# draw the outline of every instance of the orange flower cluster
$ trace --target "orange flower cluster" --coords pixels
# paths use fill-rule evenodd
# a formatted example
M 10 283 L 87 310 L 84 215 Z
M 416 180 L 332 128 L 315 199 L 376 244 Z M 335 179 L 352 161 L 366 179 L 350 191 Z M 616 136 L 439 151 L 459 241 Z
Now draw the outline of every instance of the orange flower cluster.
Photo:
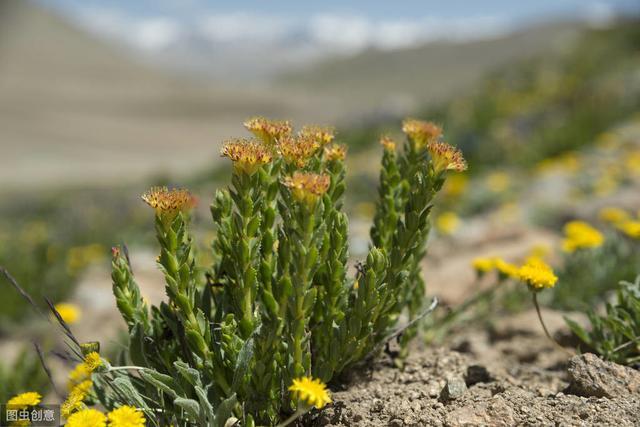
M 386 151 L 395 151 L 396 149 L 396 143 L 393 138 L 390 137 L 386 135 L 385 135 L 380 138 L 380 143 Z
M 337 161 L 344 160 L 346 157 L 347 149 L 345 145 L 339 144 L 333 144 L 325 147 L 324 150 L 325 158 L 329 161 Z
M 234 164 L 234 168 L 238 171 L 251 175 L 257 171 L 259 167 L 272 161 L 272 153 L 267 147 L 257 141 L 245 139 L 234 139 L 226 142 L 221 151 L 221 156 L 230 158 Z
M 319 174 L 295 172 L 293 175 L 284 179 L 283 184 L 291 190 L 295 199 L 305 204 L 310 208 L 313 208 L 319 197 L 320 197 L 328 190 L 330 183 L 330 177 L 325 174 Z
M 170 190 L 166 187 L 153 187 L 141 196 L 143 201 L 156 210 L 157 215 L 167 215 L 171 217 L 175 216 L 179 212 L 184 212 L 190 210 L 195 204 L 195 198 L 187 189 L 172 189 Z
M 467 163 L 459 149 L 441 141 L 433 141 L 427 144 L 427 149 L 432 158 L 434 169 L 437 173 L 447 170 L 452 170 L 460 172 L 467 169 Z
M 263 117 L 253 117 L 244 122 L 245 128 L 251 132 L 262 141 L 269 146 L 273 145 L 284 137 L 291 134 L 292 130 L 292 127 L 289 121 L 283 121 L 269 120 Z
M 278 144 L 278 148 L 281 154 L 287 163 L 295 165 L 300 168 L 304 167 L 307 162 L 314 154 L 318 150 L 320 146 L 314 139 L 306 137 L 295 137 L 290 135 L 283 138 Z
M 421 149 L 425 147 L 429 144 L 438 140 L 442 135 L 442 128 L 432 122 L 428 122 L 414 119 L 407 119 L 403 121 L 402 130 L 415 144 L 418 149 Z
M 303 139 L 309 139 L 320 146 L 326 145 L 330 143 L 334 140 L 335 136 L 335 130 L 331 127 L 326 127 L 314 125 L 306 125 L 298 132 L 298 136 Z

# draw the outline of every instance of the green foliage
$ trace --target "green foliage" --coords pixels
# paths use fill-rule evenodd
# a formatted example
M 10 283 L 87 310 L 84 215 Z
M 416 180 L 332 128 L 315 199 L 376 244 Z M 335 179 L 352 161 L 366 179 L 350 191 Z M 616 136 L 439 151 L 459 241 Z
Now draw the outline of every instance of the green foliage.
M 45 394 L 49 388 L 50 382 L 43 367 L 39 358 L 32 348 L 24 347 L 11 364 L 4 361 L 0 362 L 0 402 L 6 402 L 12 397 L 20 393 L 32 391 L 36 390 L 42 394 Z
M 616 293 L 618 299 L 613 303 L 606 303 L 606 313 L 601 315 L 592 310 L 588 311 L 591 327 L 589 332 L 571 319 L 565 318 L 568 325 L 586 346 L 587 350 L 594 351 L 607 360 L 626 365 L 631 365 L 640 362 L 640 276 L 638 276 L 634 283 L 621 282 Z
M 135 367 L 109 369 L 96 386 L 104 407 L 125 403 L 141 406 L 154 424 L 216 425 L 231 415 L 243 420 L 244 425 L 272 425 L 301 407 L 286 390 L 295 378 L 314 377 L 328 383 L 343 371 L 377 353 L 391 337 L 397 336 L 398 318 L 418 319 L 424 308 L 424 286 L 419 265 L 425 253 L 431 203 L 445 180 L 446 170 L 465 166 L 461 158 L 452 166 L 447 155 L 460 153 L 444 143 L 434 152 L 431 145 L 408 139 L 402 152 L 396 153 L 394 144 L 385 145 L 380 183 L 380 198 L 371 232 L 372 246 L 365 261 L 359 264 L 354 278 L 348 278 L 348 220 L 342 211 L 345 186 L 344 153 L 334 146 L 322 148 L 332 136 L 312 141 L 313 152 L 306 158 L 299 157 L 295 163 L 280 155 L 280 147 L 263 140 L 262 146 L 241 141 L 223 151 L 235 161 L 230 188 L 217 191 L 211 210 L 217 233 L 212 247 L 214 263 L 205 283 L 201 283 L 189 228 L 188 200 L 183 190 L 154 189 L 143 198 L 156 209 L 156 234 L 161 250 L 157 261 L 164 275 L 168 300 L 157 307 L 147 305 L 142 299 L 125 251 L 113 250 L 113 286 L 118 306 L 130 330 L 129 348 L 120 360 Z M 308 149 L 309 138 L 299 133 L 295 144 Z M 404 346 L 415 333 L 415 328 L 408 329 L 401 340 Z M 437 136 L 427 135 L 435 143 Z

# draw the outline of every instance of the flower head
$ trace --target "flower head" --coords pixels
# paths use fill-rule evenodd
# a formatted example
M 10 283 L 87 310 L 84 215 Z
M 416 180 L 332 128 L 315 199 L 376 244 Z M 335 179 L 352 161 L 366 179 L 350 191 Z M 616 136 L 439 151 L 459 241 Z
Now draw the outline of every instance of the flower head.
M 92 372 L 103 365 L 103 361 L 98 353 L 94 351 L 89 353 L 85 356 L 84 363 L 89 371 Z
M 564 226 L 565 236 L 566 236 L 562 243 L 562 247 L 565 252 L 571 253 L 578 249 L 589 248 L 596 248 L 602 245 L 604 238 L 600 232 L 587 223 L 582 221 L 571 221 Z
M 325 158 L 329 161 L 340 161 L 345 159 L 347 151 L 346 146 L 341 144 L 332 144 L 324 147 L 324 152 Z
M 330 183 L 330 176 L 323 174 L 306 173 L 296 172 L 293 175 L 284 179 L 283 184 L 290 189 L 295 199 L 303 203 L 310 208 L 314 207 L 319 197 L 323 195 L 328 190 Z
M 542 259 L 534 257 L 530 257 L 525 264 L 520 267 L 517 272 L 517 276 L 521 281 L 525 283 L 533 290 L 540 290 L 546 288 L 550 288 L 554 287 L 558 279 L 549 265 L 546 264 Z
M 63 417 L 68 419 L 73 413 L 81 409 L 85 408 L 83 401 L 86 396 L 83 396 L 79 393 L 75 393 L 71 392 L 68 396 L 66 400 L 62 403 L 61 408 L 61 414 Z
M 518 278 L 518 267 L 514 264 L 507 262 L 501 258 L 495 258 L 495 267 L 502 276 L 512 278 Z
M 65 425 L 67 427 L 106 427 L 106 416 L 98 410 L 94 409 L 83 409 L 69 416 Z
M 282 138 L 289 135 L 291 133 L 292 129 L 291 125 L 289 121 L 283 121 L 269 120 L 263 117 L 253 117 L 244 122 L 245 128 L 251 132 L 265 144 L 268 146 L 272 146 Z
M 270 149 L 262 144 L 254 140 L 240 139 L 234 139 L 226 142 L 221 151 L 221 156 L 227 157 L 233 161 L 234 169 L 248 175 L 252 175 L 263 165 L 272 161 L 272 153 Z
M 92 372 L 89 368 L 85 363 L 80 363 L 69 373 L 68 380 L 68 388 L 70 391 L 78 384 L 90 378 Z
M 603 221 L 608 223 L 615 224 L 628 220 L 630 216 L 627 211 L 617 207 L 605 207 L 600 210 L 598 214 L 599 218 Z
M 278 148 L 285 161 L 290 164 L 294 164 L 300 168 L 304 167 L 307 162 L 316 152 L 321 146 L 311 138 L 296 137 L 292 136 L 286 136 L 278 144 Z
M 144 415 L 140 410 L 134 407 L 124 405 L 108 413 L 109 427 L 144 427 L 146 422 Z
M 396 143 L 393 138 L 387 135 L 383 135 L 380 139 L 379 142 L 383 147 L 385 151 L 389 151 L 392 152 L 396 150 Z
M 427 149 L 431 156 L 433 162 L 433 166 L 436 173 L 448 170 L 452 170 L 460 172 L 467 169 L 467 163 L 459 149 L 441 141 L 434 141 L 427 144 Z
M 24 409 L 29 406 L 33 406 L 38 405 L 41 401 L 42 397 L 39 393 L 35 392 L 26 392 L 17 395 L 12 398 L 7 402 L 7 406 L 11 406 L 13 410 L 14 409 Z
M 495 264 L 495 259 L 490 257 L 479 257 L 472 260 L 472 265 L 475 270 L 479 273 L 486 273 L 490 271 L 494 268 Z
M 191 209 L 195 204 L 195 199 L 191 193 L 185 189 L 172 189 L 170 190 L 166 187 L 152 187 L 151 189 L 142 195 L 142 200 L 155 209 L 157 215 L 164 215 L 170 219 L 175 217 L 180 212 L 185 212 Z
M 425 148 L 430 143 L 438 141 L 442 134 L 442 128 L 434 123 L 432 122 L 423 121 L 409 118 L 404 120 L 402 124 L 402 130 L 415 145 L 418 150 Z
M 616 225 L 617 228 L 629 237 L 636 239 L 640 239 L 640 221 L 636 220 L 627 220 L 629 221 L 624 221 Z
M 330 143 L 334 140 L 335 136 L 335 131 L 332 127 L 328 127 L 315 125 L 305 125 L 298 133 L 298 137 L 305 139 L 309 139 L 320 146 L 326 145 Z
M 331 403 L 331 398 L 325 384 L 318 379 L 313 379 L 309 377 L 303 377 L 298 379 L 294 379 L 292 384 L 289 388 L 295 398 L 311 406 L 314 406 L 318 409 L 323 408 L 326 404 Z
M 436 222 L 436 227 L 441 234 L 448 235 L 453 234 L 460 226 L 460 218 L 453 212 L 445 212 L 437 217 Z
M 66 324 L 72 324 L 76 323 L 79 319 L 81 314 L 80 309 L 77 305 L 69 303 L 60 303 L 55 305 L 56 310 Z

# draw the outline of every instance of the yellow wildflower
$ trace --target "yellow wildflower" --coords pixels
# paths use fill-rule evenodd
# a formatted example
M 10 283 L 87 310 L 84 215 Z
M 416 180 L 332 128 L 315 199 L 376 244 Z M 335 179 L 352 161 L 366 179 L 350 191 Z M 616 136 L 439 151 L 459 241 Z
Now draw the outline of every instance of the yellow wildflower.
M 263 165 L 271 162 L 273 156 L 269 148 L 254 140 L 238 138 L 226 141 L 221 151 L 221 156 L 227 157 L 233 161 L 234 169 L 238 172 L 244 173 L 248 175 L 252 175 Z
M 185 189 L 172 189 L 170 190 L 166 187 L 152 187 L 150 190 L 142 195 L 142 200 L 155 210 L 157 215 L 166 215 L 167 219 L 172 219 L 174 217 L 180 212 L 185 212 L 191 209 L 195 204 L 195 199 L 191 193 Z
M 314 406 L 319 409 L 323 408 L 326 404 L 331 403 L 331 398 L 325 384 L 318 379 L 313 379 L 309 377 L 303 377 L 298 379 L 294 379 L 292 384 L 289 389 L 295 397 L 297 399 L 311 406 Z
M 131 406 L 122 406 L 108 413 L 109 427 L 144 427 L 146 422 L 144 415 L 139 409 Z
M 537 290 L 554 287 L 558 279 L 549 265 L 539 258 L 530 257 L 524 265 L 519 268 L 517 272 L 517 277 L 526 284 L 533 290 Z
M 442 128 L 432 122 L 428 122 L 409 118 L 404 120 L 402 124 L 402 130 L 415 145 L 418 150 L 425 148 L 429 144 L 435 142 L 442 136 Z
M 67 427 L 106 427 L 106 416 L 98 410 L 94 409 L 84 409 L 69 416 L 65 425 Z
M 518 273 L 518 266 L 507 262 L 500 258 L 495 258 L 495 266 L 499 273 L 503 276 L 511 278 L 519 278 Z
M 480 273 L 486 273 L 490 271 L 494 268 L 495 264 L 495 259 L 490 257 L 479 257 L 472 260 L 472 265 L 475 270 Z
M 332 144 L 324 148 L 324 152 L 325 158 L 329 161 L 340 161 L 345 159 L 347 151 L 346 146 L 342 144 Z
M 432 159 L 435 172 L 439 173 L 443 171 L 450 170 L 461 172 L 467 169 L 467 164 L 460 150 L 444 142 L 435 141 L 428 144 L 427 147 Z
M 88 366 L 84 363 L 80 363 L 69 373 L 68 380 L 68 389 L 71 390 L 77 385 L 91 377 L 91 371 Z
M 29 406 L 33 406 L 38 405 L 41 401 L 42 397 L 39 393 L 35 392 L 26 392 L 17 395 L 12 398 L 7 402 L 7 406 L 11 406 L 13 410 L 14 409 L 24 409 Z
M 61 414 L 63 417 L 68 419 L 73 413 L 86 407 L 83 402 L 83 401 L 86 396 L 83 396 L 79 393 L 70 393 L 65 401 L 61 404 Z
M 291 190 L 293 196 L 297 201 L 305 203 L 309 208 L 313 208 L 319 197 L 323 195 L 328 190 L 330 183 L 330 176 L 323 174 L 306 173 L 296 172 L 290 177 L 286 177 L 282 183 Z
M 618 229 L 628 236 L 635 239 L 640 239 L 640 220 L 627 220 L 629 221 L 624 221 L 616 225 Z
M 461 222 L 459 217 L 453 212 L 445 212 L 437 217 L 436 222 L 436 227 L 441 234 L 448 235 L 453 234 L 459 227 Z
M 565 252 L 571 253 L 578 249 L 589 248 L 596 248 L 602 245 L 604 241 L 604 235 L 587 223 L 582 221 L 571 221 L 565 225 L 564 230 L 566 236 L 562 243 L 562 247 Z
M 89 371 L 92 372 L 98 368 L 103 365 L 103 361 L 98 353 L 94 351 L 87 354 L 86 355 L 84 361 Z
M 83 381 L 75 386 L 71 389 L 70 395 L 74 395 L 76 397 L 81 401 L 84 401 L 90 390 L 93 385 L 92 379 L 88 379 Z
M 278 148 L 281 154 L 287 163 L 295 165 L 300 168 L 304 167 L 307 162 L 316 152 L 320 147 L 320 145 L 312 139 L 299 137 L 287 136 L 282 139 L 278 144 Z
M 70 303 L 60 303 L 55 305 L 56 310 L 64 321 L 65 322 L 70 325 L 75 323 L 79 320 L 81 313 L 79 308 L 77 305 Z
M 381 137 L 379 143 L 383 146 L 384 150 L 392 152 L 396 150 L 396 142 L 390 137 L 385 135 Z
M 335 137 L 335 132 L 334 128 L 330 127 L 321 126 L 315 125 L 306 125 L 298 132 L 298 136 L 303 139 L 308 139 L 321 146 L 327 145 L 333 141 Z
M 616 224 L 629 219 L 629 214 L 624 210 L 620 208 L 616 207 L 605 207 L 600 210 L 598 215 L 601 220 L 612 224 Z
M 505 191 L 509 188 L 510 184 L 510 178 L 508 174 L 504 172 L 493 172 L 486 177 L 486 181 L 487 187 L 491 192 L 496 193 L 501 193 Z
M 289 121 L 281 121 L 269 120 L 263 117 L 253 117 L 244 122 L 245 128 L 251 132 L 265 144 L 268 146 L 272 146 L 282 138 L 289 135 L 291 133 L 292 129 L 291 125 Z

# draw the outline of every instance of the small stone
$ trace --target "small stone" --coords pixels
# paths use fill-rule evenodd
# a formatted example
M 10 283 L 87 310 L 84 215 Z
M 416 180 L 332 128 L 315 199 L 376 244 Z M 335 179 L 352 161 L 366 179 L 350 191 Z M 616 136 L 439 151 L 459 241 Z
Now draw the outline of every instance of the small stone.
M 465 377 L 465 382 L 468 387 L 478 383 L 484 383 L 491 382 L 492 378 L 489 372 L 484 366 L 480 365 L 472 365 L 467 368 L 467 371 Z
M 569 360 L 568 372 L 570 379 L 570 384 L 566 391 L 571 394 L 586 397 L 605 397 L 609 398 L 625 396 L 636 393 L 640 393 L 640 373 L 630 368 L 610 362 L 605 361 L 590 353 L 575 356 Z
M 454 400 L 459 398 L 467 391 L 467 387 L 465 381 L 459 376 L 450 376 L 447 380 L 440 394 L 440 399 L 443 401 L 447 401 Z
M 378 399 L 373 399 L 371 411 L 374 412 L 380 412 L 383 410 L 384 406 L 382 400 Z

